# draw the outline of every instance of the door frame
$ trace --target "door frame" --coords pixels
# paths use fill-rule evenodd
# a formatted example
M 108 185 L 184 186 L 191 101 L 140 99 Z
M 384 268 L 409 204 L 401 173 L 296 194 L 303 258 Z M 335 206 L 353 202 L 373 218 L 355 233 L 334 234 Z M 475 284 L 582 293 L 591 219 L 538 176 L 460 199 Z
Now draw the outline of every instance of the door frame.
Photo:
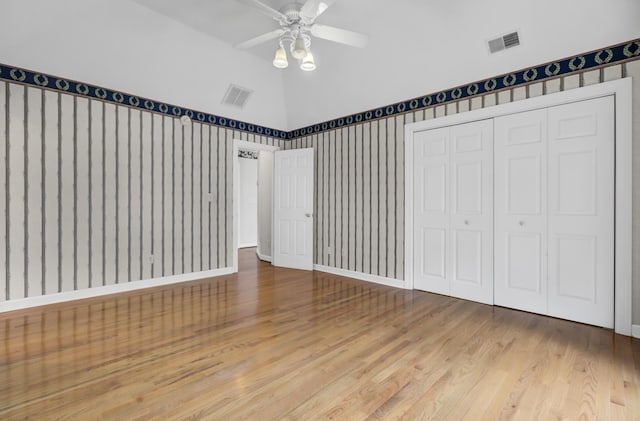
M 232 223 L 233 227 L 232 232 L 232 249 L 233 263 L 232 268 L 233 272 L 238 272 L 238 224 L 240 188 L 239 183 L 240 176 L 239 171 L 239 159 L 238 154 L 240 149 L 255 151 L 255 152 L 264 151 L 274 152 L 281 149 L 280 147 L 246 141 L 238 139 L 233 139 L 233 157 L 232 161 L 233 173 L 233 177 L 232 184 L 233 188 Z M 272 239 L 272 248 L 273 246 L 273 237 Z
M 614 328 L 616 333 L 628 336 L 632 333 L 632 108 L 632 79 L 625 78 L 514 102 L 489 107 L 453 115 L 407 124 L 404 131 L 405 153 L 405 280 L 407 289 L 414 289 L 413 264 L 413 208 L 414 204 L 413 195 L 413 155 L 414 149 L 413 134 L 417 132 L 543 108 L 612 95 L 615 101 L 615 231 Z

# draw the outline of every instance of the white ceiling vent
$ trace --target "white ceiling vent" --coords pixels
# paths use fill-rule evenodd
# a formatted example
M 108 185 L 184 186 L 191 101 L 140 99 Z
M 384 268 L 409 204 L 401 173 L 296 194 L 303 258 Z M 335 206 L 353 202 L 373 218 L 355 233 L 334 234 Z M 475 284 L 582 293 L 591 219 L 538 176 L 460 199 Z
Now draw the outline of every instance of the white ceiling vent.
M 490 53 L 494 53 L 500 51 L 520 45 L 519 35 L 518 32 L 513 32 L 502 36 L 488 41 L 488 45 Z
M 236 85 L 230 84 L 223 98 L 222 103 L 224 104 L 233 106 L 239 108 L 243 108 L 252 92 L 251 90 Z

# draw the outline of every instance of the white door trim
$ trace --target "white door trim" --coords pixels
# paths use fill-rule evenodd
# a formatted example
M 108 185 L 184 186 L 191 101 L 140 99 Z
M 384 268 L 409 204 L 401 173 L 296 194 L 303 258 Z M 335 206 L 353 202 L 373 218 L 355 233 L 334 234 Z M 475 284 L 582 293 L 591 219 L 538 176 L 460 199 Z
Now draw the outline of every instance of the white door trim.
M 413 169 L 413 132 L 421 131 L 542 108 L 611 95 L 615 96 L 615 130 L 616 134 L 615 167 L 615 249 L 615 294 L 614 303 L 615 333 L 631 336 L 632 316 L 632 138 L 632 82 L 631 77 L 617 80 L 514 102 L 424 121 L 407 124 L 405 129 L 405 282 L 408 288 L 413 289 Z
M 239 211 L 238 207 L 240 190 L 239 185 L 239 161 L 238 154 L 240 149 L 255 151 L 269 151 L 273 152 L 281 149 L 280 147 L 250 142 L 238 139 L 234 139 L 233 144 L 233 158 L 232 162 L 233 168 L 233 197 L 232 242 L 232 248 L 233 263 L 232 267 L 233 273 L 238 272 L 238 226 L 237 224 Z

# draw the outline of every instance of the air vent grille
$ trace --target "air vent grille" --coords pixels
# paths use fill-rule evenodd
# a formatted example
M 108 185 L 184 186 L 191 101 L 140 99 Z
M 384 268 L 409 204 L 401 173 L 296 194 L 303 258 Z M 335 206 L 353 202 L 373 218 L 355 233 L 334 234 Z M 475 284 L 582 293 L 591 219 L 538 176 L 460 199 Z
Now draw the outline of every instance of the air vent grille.
M 520 45 L 519 35 L 518 32 L 513 32 L 502 36 L 488 41 L 489 52 L 494 53 L 500 51 Z
M 517 32 L 514 32 L 503 36 L 502 38 L 504 42 L 505 49 L 517 46 L 520 44 L 519 40 L 519 36 Z
M 233 106 L 239 108 L 243 108 L 246 104 L 246 103 L 252 92 L 251 90 L 235 85 L 231 84 L 227 90 L 223 98 L 222 102 L 223 104 Z
M 494 39 L 488 41 L 489 49 L 490 52 L 493 53 L 504 50 L 504 42 L 502 38 L 502 37 Z

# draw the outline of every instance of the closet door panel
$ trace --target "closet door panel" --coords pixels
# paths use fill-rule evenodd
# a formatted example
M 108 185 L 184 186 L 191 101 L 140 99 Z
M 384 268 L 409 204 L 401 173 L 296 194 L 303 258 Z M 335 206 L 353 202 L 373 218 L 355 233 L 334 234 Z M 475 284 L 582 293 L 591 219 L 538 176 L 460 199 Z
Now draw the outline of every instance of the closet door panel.
M 451 182 L 450 186 L 451 208 L 450 242 L 451 266 L 451 286 L 450 295 L 493 305 L 493 243 L 492 239 L 493 225 L 493 183 L 492 168 L 493 120 L 484 120 L 451 127 Z
M 414 237 L 414 287 L 421 290 L 444 294 L 449 294 L 450 285 L 449 278 L 449 261 L 450 257 L 448 252 L 449 240 L 449 128 L 444 128 L 415 133 L 414 178 L 414 228 L 416 233 Z
M 482 258 L 483 254 L 482 245 L 482 232 L 475 230 L 466 230 L 460 229 L 455 231 L 455 236 L 453 244 L 454 248 L 455 265 L 454 270 L 456 282 L 464 282 L 481 286 L 483 281 L 482 272 Z
M 614 111 L 613 96 L 549 108 L 549 315 L 606 327 L 613 327 L 614 256 Z
M 495 268 L 495 303 L 499 305 L 543 314 L 547 313 L 546 242 L 546 211 L 547 181 L 546 148 L 547 140 L 546 109 L 527 112 L 495 118 Z

